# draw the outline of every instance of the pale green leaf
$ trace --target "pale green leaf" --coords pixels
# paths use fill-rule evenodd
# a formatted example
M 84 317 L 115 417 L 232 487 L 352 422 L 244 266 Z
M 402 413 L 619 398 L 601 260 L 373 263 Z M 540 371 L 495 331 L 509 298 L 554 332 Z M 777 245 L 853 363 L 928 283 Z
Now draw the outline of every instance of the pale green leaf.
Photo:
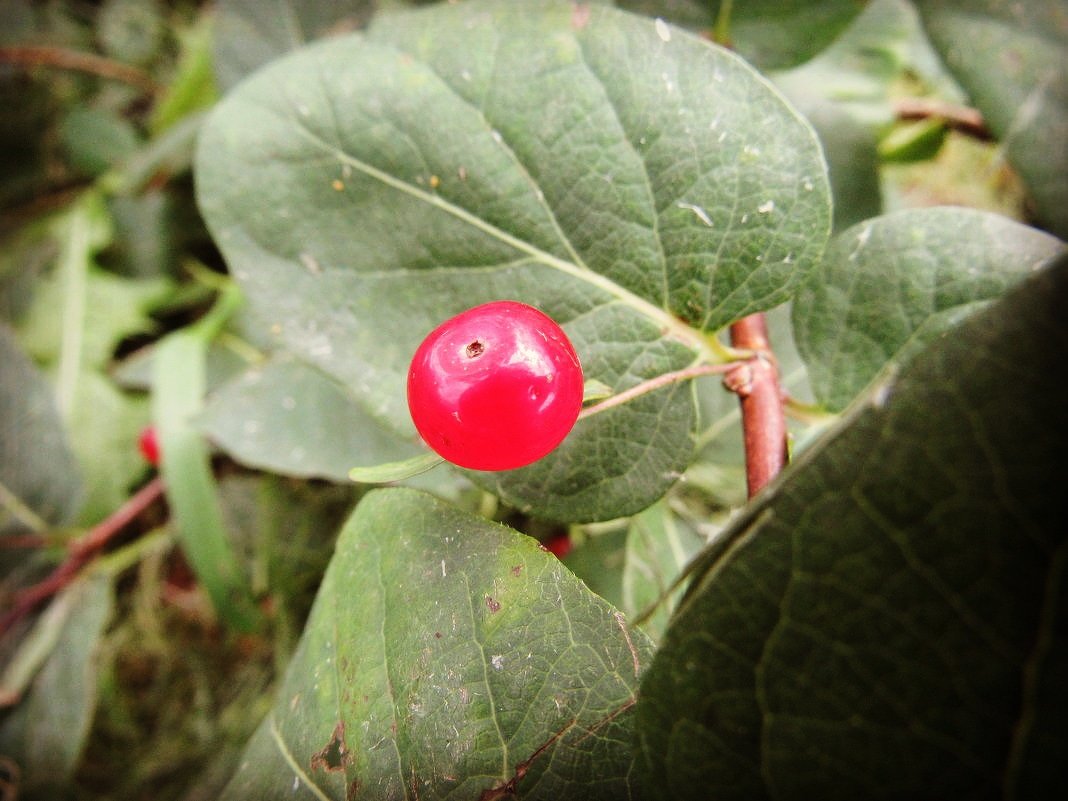
M 257 366 L 217 390 L 197 418 L 196 425 L 233 457 L 248 465 L 288 475 L 348 481 L 350 468 L 399 461 L 428 451 L 412 441 L 406 441 L 386 429 L 362 410 L 358 400 L 346 387 L 316 368 L 298 361 L 282 358 Z

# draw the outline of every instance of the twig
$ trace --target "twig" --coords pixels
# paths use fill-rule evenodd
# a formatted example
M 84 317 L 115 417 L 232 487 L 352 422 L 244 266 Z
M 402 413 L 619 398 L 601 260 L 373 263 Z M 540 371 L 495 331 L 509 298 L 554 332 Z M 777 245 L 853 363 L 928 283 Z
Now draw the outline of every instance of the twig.
M 724 378 L 724 385 L 740 397 L 746 464 L 748 494 L 751 498 L 784 468 L 787 458 L 786 424 L 776 362 L 770 346 L 765 317 L 761 312 L 744 318 L 730 326 L 730 335 L 733 346 L 750 350 L 755 354 L 752 359 L 736 365 Z
M 19 45 L 0 47 L 0 64 L 10 64 L 30 68 L 40 66 L 78 71 L 129 84 L 147 93 L 153 94 L 159 91 L 160 87 L 148 74 L 137 68 L 91 53 L 52 46 Z
M 981 113 L 973 108 L 952 104 L 929 98 L 899 98 L 894 101 L 893 106 L 896 116 L 903 120 L 936 118 L 945 122 L 947 126 L 980 140 L 990 140 L 992 136 Z
M 163 483 L 159 477 L 155 477 L 106 519 L 69 545 L 67 558 L 46 578 L 16 594 L 13 608 L 0 619 L 0 636 L 7 632 L 17 621 L 34 610 L 37 606 L 68 585 L 88 561 L 127 525 L 140 515 L 163 494 Z
M 659 375 L 612 396 L 598 403 L 583 409 L 579 415 L 579 419 L 583 419 L 628 402 L 639 396 L 671 384 L 703 376 L 728 373 L 737 366 L 737 362 L 725 364 L 701 364 L 691 367 Z

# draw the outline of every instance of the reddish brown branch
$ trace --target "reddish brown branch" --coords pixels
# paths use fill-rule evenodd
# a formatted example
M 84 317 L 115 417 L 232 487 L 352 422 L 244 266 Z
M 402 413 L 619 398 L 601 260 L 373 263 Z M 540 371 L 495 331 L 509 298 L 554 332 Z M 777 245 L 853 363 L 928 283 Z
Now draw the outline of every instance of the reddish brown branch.
M 904 120 L 913 120 L 934 118 L 942 120 L 947 126 L 980 140 L 990 140 L 992 136 L 981 113 L 977 109 L 952 104 L 929 98 L 900 98 L 894 101 L 894 110 L 898 118 Z
M 66 559 L 46 578 L 16 594 L 12 609 L 0 619 L 0 636 L 7 632 L 17 621 L 34 610 L 39 605 L 71 583 L 84 565 L 126 526 L 144 512 L 148 507 L 163 495 L 163 482 L 157 476 L 131 497 L 109 517 L 88 531 L 85 535 L 70 543 Z
M 137 68 L 91 53 L 52 46 L 39 46 L 25 45 L 0 47 L 0 64 L 10 64 L 29 68 L 41 66 L 78 71 L 129 84 L 148 93 L 156 93 L 160 87 L 148 74 Z
M 724 377 L 724 385 L 739 396 L 743 427 L 748 493 L 751 498 L 784 468 L 787 458 L 786 424 L 776 362 L 770 346 L 765 318 L 761 312 L 739 320 L 729 328 L 733 347 L 753 351 L 754 357 L 738 365 Z

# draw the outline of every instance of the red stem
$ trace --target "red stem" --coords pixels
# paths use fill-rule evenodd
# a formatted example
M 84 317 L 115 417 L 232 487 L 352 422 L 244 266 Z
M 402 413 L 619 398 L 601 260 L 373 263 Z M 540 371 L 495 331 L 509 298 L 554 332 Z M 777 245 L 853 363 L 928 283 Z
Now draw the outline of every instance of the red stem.
M 106 519 L 91 529 L 82 537 L 69 543 L 67 558 L 46 578 L 16 594 L 13 608 L 0 619 L 0 636 L 7 632 L 16 622 L 32 611 L 40 604 L 72 582 L 86 563 L 126 526 L 140 515 L 163 494 L 163 483 L 159 477 L 155 477 Z
M 149 75 L 138 68 L 114 61 L 94 53 L 79 51 L 53 46 L 14 45 L 0 48 L 0 64 L 11 64 L 30 68 L 40 66 L 71 70 L 96 75 L 100 77 L 129 84 L 147 93 L 156 93 L 160 88 Z
M 743 426 L 748 494 L 751 498 L 783 469 L 787 460 L 786 424 L 776 362 L 770 344 L 765 317 L 761 312 L 748 316 L 730 326 L 731 343 L 734 347 L 753 351 L 754 357 L 740 364 L 724 377 L 724 385 L 739 396 Z

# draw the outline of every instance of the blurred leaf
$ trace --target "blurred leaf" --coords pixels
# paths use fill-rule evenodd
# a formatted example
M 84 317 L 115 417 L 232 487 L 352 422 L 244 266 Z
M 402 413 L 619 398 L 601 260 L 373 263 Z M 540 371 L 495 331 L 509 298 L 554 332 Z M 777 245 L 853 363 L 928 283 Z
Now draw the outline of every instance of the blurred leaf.
M 369 492 L 344 527 L 299 648 L 291 663 L 275 707 L 252 741 L 224 799 L 344 799 L 360 793 L 379 799 L 444 798 L 505 797 L 507 787 L 524 799 L 615 799 L 629 795 L 629 715 L 638 674 L 650 647 L 640 632 L 627 632 L 619 614 L 592 594 L 534 540 L 411 490 L 389 489 Z
M 340 34 L 363 27 L 381 3 L 371 0 L 272 0 L 266 3 L 261 0 L 218 0 L 215 45 L 215 71 L 220 86 L 224 91 L 231 89 L 241 79 L 259 67 L 307 43 L 330 34 Z
M 81 491 L 78 465 L 66 439 L 50 385 L 21 350 L 6 326 L 0 323 L 0 532 L 4 535 L 37 527 L 38 523 L 59 524 L 69 521 L 78 509 Z
M 885 162 L 910 162 L 927 160 L 934 157 L 942 147 L 948 133 L 948 129 L 944 121 L 936 118 L 925 119 L 902 123 L 896 126 L 879 142 L 878 151 L 880 159 Z
M 794 299 L 793 314 L 799 348 L 804 356 L 816 396 L 828 409 L 841 410 L 891 361 L 902 364 L 923 347 L 1066 248 L 1064 244 L 1048 235 L 995 214 L 958 208 L 900 211 L 859 224 L 832 240 L 821 268 L 813 273 Z
M 1032 0 L 1010 3 L 988 0 L 916 0 L 931 39 L 972 99 L 1034 195 L 1038 218 L 1058 236 L 1068 239 L 1068 102 L 1068 18 L 1063 3 Z
M 1068 259 L 1061 260 L 933 344 L 895 376 L 890 374 L 833 434 L 805 453 L 709 553 L 643 682 L 638 709 L 640 761 L 651 798 L 704 799 L 712 786 L 719 798 L 902 798 L 1055 797 L 1064 786 L 1068 729 L 1060 712 L 1068 703 L 1063 677 L 1068 666 L 1068 597 L 1064 592 L 1068 552 L 1060 476 L 1068 439 L 1068 396 L 1062 376 L 1068 351 Z
M 113 595 L 110 575 L 93 575 L 70 584 L 54 601 L 65 614 L 47 616 L 41 620 L 51 625 L 59 625 L 54 646 L 22 701 L 0 724 L 0 751 L 19 765 L 21 775 L 18 787 L 18 798 L 27 801 L 46 801 L 60 797 L 75 768 L 86 743 L 96 705 L 99 667 L 97 653 L 100 639 L 112 615 Z
M 202 11 L 194 24 L 177 31 L 180 48 L 176 74 L 172 76 L 154 107 L 149 122 L 150 129 L 156 138 L 186 118 L 213 105 L 217 99 L 218 94 L 212 66 L 212 15 Z
M 874 0 L 856 17 L 836 41 L 805 64 L 773 76 L 776 83 L 816 128 L 827 156 L 834 200 L 834 229 L 841 230 L 882 212 L 877 144 L 884 128 L 895 119 L 890 97 L 898 91 L 903 77 L 922 77 L 927 85 L 949 99 L 959 99 L 955 89 L 938 66 L 937 59 L 924 37 L 916 11 L 906 0 Z
M 150 421 L 149 400 L 141 395 L 125 393 L 107 376 L 89 371 L 79 381 L 69 423 L 69 438 L 82 469 L 84 489 L 83 500 L 77 519 L 81 524 L 92 525 L 106 518 L 128 497 L 131 487 L 144 476 L 147 466 L 137 447 L 138 434 Z
M 77 105 L 66 114 L 60 127 L 60 134 L 68 160 L 74 169 L 91 176 L 100 175 L 135 152 L 140 144 L 140 139 L 133 124 L 119 115 L 104 109 Z
M 738 317 L 785 300 L 821 251 L 830 216 L 824 163 L 811 129 L 740 59 L 682 32 L 596 5 L 574 18 L 570 3 L 475 2 L 379 17 L 368 38 L 353 36 L 312 46 L 258 73 L 224 100 L 202 134 L 196 174 L 201 207 L 262 330 L 349 387 L 374 417 L 405 436 L 413 434 L 403 391 L 408 361 L 422 337 L 445 318 L 483 301 L 513 297 L 537 305 L 562 324 L 577 349 L 587 376 L 619 391 L 708 354 L 704 336 Z M 694 407 L 691 391 L 675 386 L 582 422 L 556 453 L 528 468 L 474 478 L 520 508 L 559 520 L 604 520 L 637 511 L 660 497 L 690 461 Z
M 168 501 L 182 547 L 194 571 L 210 597 L 218 615 L 238 631 L 251 631 L 259 621 L 258 611 L 253 603 L 247 578 L 224 526 L 208 450 L 201 436 L 192 426 L 192 420 L 202 407 L 205 384 L 205 357 L 214 326 L 227 317 L 237 295 L 227 290 L 209 318 L 202 318 L 198 325 L 171 334 L 157 346 L 153 363 L 153 419 L 157 429 L 161 452 L 160 471 L 166 485 Z
M 647 611 L 656 603 L 656 608 L 652 615 L 641 624 L 641 628 L 656 641 L 660 640 L 667 627 L 668 620 L 681 594 L 681 588 L 669 596 L 668 591 L 689 561 L 706 544 L 706 540 L 676 516 L 665 502 L 661 501 L 632 518 L 628 531 L 626 551 L 626 564 L 623 574 L 623 611 L 632 619 Z
M 292 476 L 325 478 L 341 482 L 349 481 L 349 470 L 357 465 L 368 466 L 403 459 L 427 450 L 389 432 L 362 410 L 357 400 L 348 389 L 316 368 L 301 362 L 285 358 L 272 360 L 251 369 L 213 394 L 195 422 L 198 427 L 237 460 L 250 466 Z
M 91 266 L 72 287 L 69 276 L 58 271 L 38 284 L 33 304 L 19 325 L 22 341 L 33 356 L 43 364 L 57 364 L 61 359 L 65 341 L 76 340 L 80 350 L 79 372 L 98 371 L 108 366 L 118 345 L 127 337 L 154 331 L 157 325 L 147 313 L 171 288 L 167 280 L 122 278 Z M 77 323 L 69 311 L 74 303 L 83 308 L 81 324 L 76 330 L 72 330 Z M 79 293 L 79 297 L 70 297 L 71 293 Z
M 152 60 L 162 46 L 166 30 L 166 22 L 159 0 L 105 0 L 96 18 L 97 36 L 105 52 L 117 60 L 134 64 L 144 64 Z

